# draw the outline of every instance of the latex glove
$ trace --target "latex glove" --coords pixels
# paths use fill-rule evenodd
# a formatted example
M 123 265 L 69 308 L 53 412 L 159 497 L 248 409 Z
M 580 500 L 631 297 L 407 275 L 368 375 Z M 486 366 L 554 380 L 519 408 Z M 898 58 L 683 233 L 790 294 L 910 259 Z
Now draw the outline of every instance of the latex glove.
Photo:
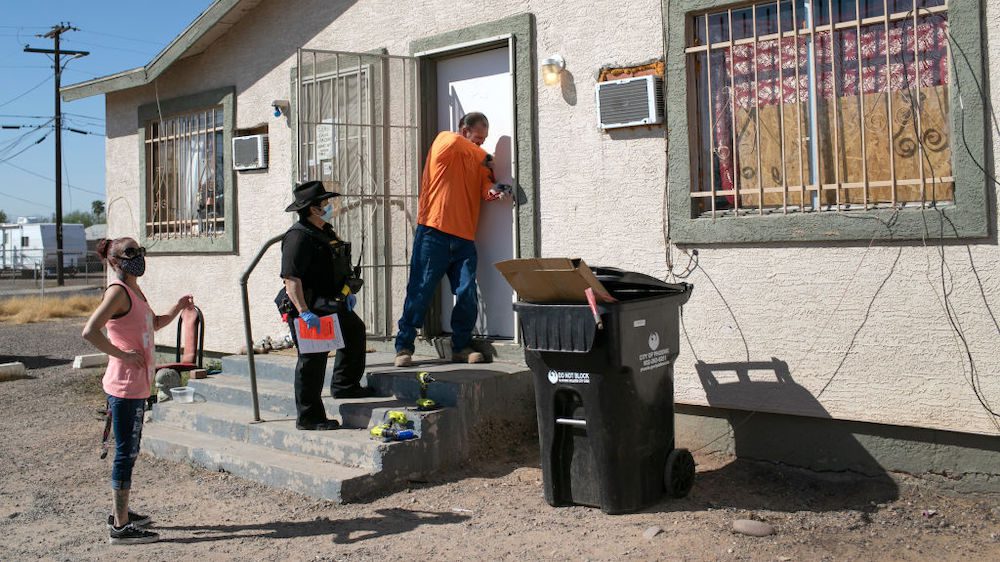
M 346 296 L 346 306 L 349 311 L 353 311 L 357 302 L 357 297 L 352 293 Z
M 315 314 L 310 311 L 306 311 L 301 314 L 300 317 L 305 324 L 310 328 L 319 330 L 321 324 L 319 318 Z

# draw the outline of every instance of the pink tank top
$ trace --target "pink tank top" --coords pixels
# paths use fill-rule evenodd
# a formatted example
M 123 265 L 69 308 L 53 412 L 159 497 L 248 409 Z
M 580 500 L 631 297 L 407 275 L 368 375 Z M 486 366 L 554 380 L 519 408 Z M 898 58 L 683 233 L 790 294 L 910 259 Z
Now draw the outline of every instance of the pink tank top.
M 128 399 L 144 399 L 150 397 L 154 368 L 154 314 L 146 301 L 139 295 L 122 282 L 114 281 L 108 286 L 115 285 L 123 287 L 131 300 L 130 311 L 122 317 L 109 320 L 106 325 L 108 338 L 112 344 L 123 350 L 140 352 L 145 358 L 145 363 L 141 368 L 127 365 L 115 357 L 109 357 L 109 363 L 102 381 L 104 391 L 111 396 Z

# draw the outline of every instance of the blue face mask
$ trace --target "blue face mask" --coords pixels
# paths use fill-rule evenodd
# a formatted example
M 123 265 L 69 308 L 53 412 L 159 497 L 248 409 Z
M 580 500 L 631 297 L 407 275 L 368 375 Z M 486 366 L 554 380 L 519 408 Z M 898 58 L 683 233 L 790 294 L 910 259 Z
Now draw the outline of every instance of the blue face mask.
M 333 205 L 328 206 L 324 207 L 324 212 L 321 217 L 325 222 L 330 223 L 332 220 L 334 212 Z

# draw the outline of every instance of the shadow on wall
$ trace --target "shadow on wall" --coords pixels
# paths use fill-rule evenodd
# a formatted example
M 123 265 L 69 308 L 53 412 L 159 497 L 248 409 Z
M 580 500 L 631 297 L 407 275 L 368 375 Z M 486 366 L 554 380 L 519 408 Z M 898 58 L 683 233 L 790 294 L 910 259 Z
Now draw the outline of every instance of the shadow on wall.
M 752 486 L 757 481 L 770 491 L 763 500 L 768 509 L 800 510 L 857 509 L 864 511 L 873 509 L 872 504 L 896 499 L 900 490 L 888 473 L 845 426 L 820 421 L 833 419 L 809 391 L 795 382 L 785 361 L 772 358 L 768 361 L 707 363 L 699 360 L 695 366 L 710 407 L 745 410 L 730 417 L 735 454 L 738 460 L 718 470 L 699 474 L 699 483 L 747 481 Z M 838 482 L 825 482 L 815 474 L 809 475 L 774 467 L 749 467 L 756 459 L 835 475 Z M 795 423 L 796 417 L 762 413 L 779 408 L 803 416 L 801 425 Z M 802 487 L 814 492 L 805 498 L 784 496 Z M 830 489 L 829 494 L 816 494 L 824 485 Z M 764 507 L 757 501 L 750 501 L 753 507 Z M 725 495 L 720 495 L 718 501 L 728 503 Z M 750 496 L 739 494 L 733 497 L 745 498 Z M 709 489 L 726 487 L 708 485 Z
M 305 46 L 358 1 L 356 0 L 301 0 L 294 2 L 262 2 L 203 53 L 177 62 L 160 77 L 160 100 L 193 94 L 217 88 L 235 85 L 237 98 L 247 89 L 290 59 L 294 59 L 297 49 Z M 106 132 L 108 138 L 132 135 L 136 132 L 136 115 L 132 114 L 120 119 L 108 118 Z M 206 64 L 206 59 L 213 61 L 222 59 L 227 67 L 240 68 L 238 79 L 216 78 L 213 73 L 201 68 L 215 68 L 211 63 Z M 162 80 L 178 79 L 172 73 L 178 68 L 182 68 L 183 91 L 171 89 L 165 96 Z M 239 41 L 226 40 L 234 36 L 263 38 L 266 48 L 248 48 Z M 296 27 L 295 33 L 288 33 L 289 22 L 293 22 Z M 275 97 L 285 97 L 287 93 L 275 92 Z M 149 84 L 149 94 L 153 94 L 153 86 Z M 283 77 L 287 85 L 288 73 Z
M 560 83 L 561 93 L 564 100 L 568 105 L 573 106 L 577 105 L 577 91 L 574 74 L 565 69 L 561 72 Z

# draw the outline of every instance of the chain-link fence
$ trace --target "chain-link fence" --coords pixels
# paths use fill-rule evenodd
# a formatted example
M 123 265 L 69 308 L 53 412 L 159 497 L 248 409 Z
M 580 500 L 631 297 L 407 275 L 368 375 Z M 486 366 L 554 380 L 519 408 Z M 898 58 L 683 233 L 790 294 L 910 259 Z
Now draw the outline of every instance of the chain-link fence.
M 63 266 L 64 285 L 59 287 L 57 277 L 57 250 L 14 248 L 0 253 L 0 297 L 23 296 L 43 296 L 47 293 L 53 293 L 103 287 L 105 280 L 105 267 L 97 253 L 92 251 L 64 251 Z

